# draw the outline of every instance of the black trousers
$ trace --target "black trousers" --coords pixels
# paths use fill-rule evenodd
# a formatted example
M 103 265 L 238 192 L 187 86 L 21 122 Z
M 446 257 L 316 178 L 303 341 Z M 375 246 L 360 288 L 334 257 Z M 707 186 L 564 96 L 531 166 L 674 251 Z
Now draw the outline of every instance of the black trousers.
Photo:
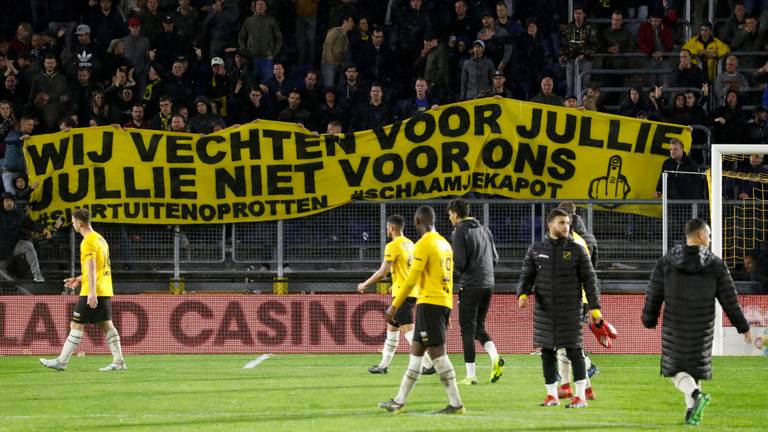
M 558 368 L 556 350 L 548 348 L 542 348 L 542 363 L 545 381 L 545 384 L 555 384 L 558 380 Z M 583 380 L 587 378 L 586 366 L 583 349 L 581 348 L 566 348 L 566 355 L 571 362 L 574 378 L 574 382 Z
M 461 332 L 463 347 L 464 359 L 465 363 L 474 363 L 476 358 L 475 339 L 482 344 L 492 340 L 485 328 L 485 322 L 492 296 L 492 289 L 466 289 L 462 288 L 459 293 L 459 321 Z

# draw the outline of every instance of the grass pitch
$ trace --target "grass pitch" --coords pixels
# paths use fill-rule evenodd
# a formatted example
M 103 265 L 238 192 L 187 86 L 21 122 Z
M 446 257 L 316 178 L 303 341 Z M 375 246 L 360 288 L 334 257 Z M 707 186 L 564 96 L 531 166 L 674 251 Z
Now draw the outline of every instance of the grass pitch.
M 459 388 L 468 412 L 462 416 L 438 416 L 431 413 L 447 405 L 446 396 L 436 375 L 422 377 L 407 401 L 407 413 L 395 416 L 377 408 L 377 403 L 395 396 L 408 356 L 397 354 L 388 375 L 368 375 L 367 367 L 378 362 L 379 355 L 274 355 L 250 370 L 242 367 L 259 355 L 165 355 L 127 356 L 129 370 L 104 374 L 96 370 L 110 362 L 107 356 L 73 357 L 68 370 L 60 373 L 40 366 L 36 357 L 0 357 L 0 431 L 76 430 L 163 431 L 343 431 L 507 431 L 538 430 L 553 431 L 584 430 L 597 431 L 682 430 L 765 431 L 768 397 L 765 391 L 768 374 L 765 357 L 730 357 L 714 359 L 714 380 L 704 383 L 704 390 L 713 396 L 700 427 L 684 426 L 684 407 L 681 394 L 668 381 L 659 376 L 659 356 L 594 356 L 601 373 L 592 379 L 597 398 L 584 410 L 568 410 L 564 406 L 545 408 L 538 405 L 545 396 L 539 356 L 507 355 L 503 378 L 496 384 L 487 383 L 487 355 L 478 354 L 478 386 Z M 451 355 L 459 379 L 465 377 L 462 357 Z

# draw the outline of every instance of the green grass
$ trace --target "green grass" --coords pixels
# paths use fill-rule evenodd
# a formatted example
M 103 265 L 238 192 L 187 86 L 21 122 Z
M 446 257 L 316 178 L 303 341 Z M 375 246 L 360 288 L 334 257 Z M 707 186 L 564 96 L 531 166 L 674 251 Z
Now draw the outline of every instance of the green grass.
M 184 356 L 128 356 L 129 371 L 102 374 L 96 370 L 110 361 L 106 356 L 74 357 L 65 373 L 44 369 L 34 357 L 0 357 L 0 430 L 102 430 L 299 431 L 459 431 L 500 430 L 588 431 L 692 430 L 683 425 L 684 408 L 681 394 L 658 373 L 659 356 L 594 356 L 601 372 L 593 381 L 598 399 L 582 410 L 566 410 L 564 406 L 548 408 L 538 406 L 544 395 L 539 356 L 507 356 L 504 377 L 496 384 L 481 382 L 480 386 L 460 388 L 467 411 L 465 416 L 435 416 L 430 413 L 448 404 L 437 375 L 422 377 L 407 402 L 407 413 L 395 416 L 377 408 L 377 403 L 395 396 L 408 357 L 397 355 L 388 375 L 370 376 L 365 369 L 379 360 L 377 355 L 275 355 L 249 371 L 242 367 L 257 356 L 228 355 Z M 765 357 L 714 358 L 714 380 L 704 384 L 704 390 L 714 397 L 698 430 L 765 430 L 768 396 L 764 390 L 768 377 Z M 486 355 L 479 355 L 478 376 L 486 377 L 489 372 Z M 451 356 L 460 379 L 464 377 L 464 366 L 460 356 Z

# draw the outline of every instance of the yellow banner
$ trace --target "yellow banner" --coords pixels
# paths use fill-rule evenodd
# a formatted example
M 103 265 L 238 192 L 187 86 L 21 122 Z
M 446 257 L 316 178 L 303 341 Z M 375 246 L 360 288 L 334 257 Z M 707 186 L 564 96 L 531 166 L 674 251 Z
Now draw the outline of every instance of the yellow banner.
M 338 135 L 316 135 L 294 124 L 258 121 L 206 136 L 145 130 L 122 130 L 109 127 L 77 129 L 67 133 L 33 136 L 25 144 L 27 165 L 31 183 L 42 182 L 32 196 L 33 215 L 49 221 L 78 207 L 88 207 L 97 221 L 158 224 L 215 223 L 276 220 L 310 215 L 357 200 L 425 199 L 474 191 L 520 199 L 651 199 L 663 161 L 667 158 L 670 139 L 679 138 L 690 149 L 691 134 L 687 127 L 512 100 L 491 98 L 448 105 L 381 129 Z

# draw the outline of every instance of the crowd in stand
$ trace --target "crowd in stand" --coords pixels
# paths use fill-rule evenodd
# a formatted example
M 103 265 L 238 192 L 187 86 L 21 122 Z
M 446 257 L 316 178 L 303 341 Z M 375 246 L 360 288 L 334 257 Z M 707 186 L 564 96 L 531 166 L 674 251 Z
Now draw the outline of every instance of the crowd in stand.
M 298 123 L 313 131 L 335 133 L 376 128 L 450 102 L 495 96 L 710 128 L 713 142 L 768 143 L 768 1 L 718 1 L 716 25 L 704 20 L 709 2 L 693 0 L 692 23 L 684 22 L 684 0 L 576 0 L 570 14 L 567 0 L 30 0 L 5 3 L 0 25 L 0 163 L 4 201 L 25 200 L 36 185 L 28 185 L 22 147 L 28 135 L 101 125 L 207 134 L 232 125 L 265 118 Z M 673 145 L 665 169 L 676 171 L 696 170 L 705 162 L 701 152 L 689 156 Z M 760 154 L 740 166 L 750 173 L 767 173 Z M 700 198 L 706 188 L 689 188 L 672 182 L 682 198 Z M 741 200 L 752 190 L 740 183 L 729 189 Z M 21 227 L 19 215 L 7 216 L 8 226 Z M 705 145 L 706 135 L 694 129 L 694 142 Z M 56 231 L 25 228 L 25 236 Z M 686 41 L 686 28 L 694 35 Z

